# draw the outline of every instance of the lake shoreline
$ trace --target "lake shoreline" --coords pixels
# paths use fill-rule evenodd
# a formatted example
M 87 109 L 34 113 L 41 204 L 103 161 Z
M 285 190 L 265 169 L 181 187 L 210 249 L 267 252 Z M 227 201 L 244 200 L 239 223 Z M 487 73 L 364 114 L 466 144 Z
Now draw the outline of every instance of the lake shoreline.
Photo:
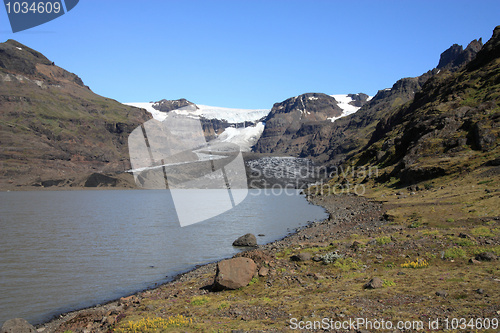
M 342 235 L 349 231 L 353 226 L 362 223 L 356 215 L 361 213 L 371 215 L 369 221 L 362 224 L 371 225 L 382 223 L 382 208 L 380 204 L 371 202 L 367 198 L 351 195 L 346 196 L 306 197 L 309 203 L 315 205 L 323 207 L 329 215 L 327 219 L 316 222 L 310 222 L 278 240 L 263 245 L 259 245 L 258 250 L 273 253 L 279 252 L 279 250 L 290 246 L 300 246 L 304 241 L 322 244 L 328 244 L 328 238 L 324 230 Z M 39 332 L 64 332 L 57 328 L 64 327 L 66 331 L 69 325 L 75 333 L 80 328 L 84 328 L 90 324 L 96 322 L 96 318 L 105 318 L 98 321 L 103 323 L 103 328 L 114 324 L 120 320 L 123 312 L 139 306 L 145 300 L 152 297 L 161 290 L 167 288 L 173 292 L 181 286 L 192 281 L 204 280 L 201 291 L 206 291 L 213 280 L 215 273 L 217 262 L 228 258 L 222 258 L 214 262 L 196 266 L 173 277 L 170 281 L 151 288 L 139 291 L 130 295 L 101 304 L 57 315 L 49 321 L 36 325 Z M 353 223 L 341 225 L 333 221 L 346 218 Z M 369 209 L 357 209 L 357 207 L 364 207 L 370 205 Z M 91 332 L 106 332 L 98 329 Z M 351 211 L 357 213 L 351 215 Z M 237 256 L 245 252 L 240 252 Z

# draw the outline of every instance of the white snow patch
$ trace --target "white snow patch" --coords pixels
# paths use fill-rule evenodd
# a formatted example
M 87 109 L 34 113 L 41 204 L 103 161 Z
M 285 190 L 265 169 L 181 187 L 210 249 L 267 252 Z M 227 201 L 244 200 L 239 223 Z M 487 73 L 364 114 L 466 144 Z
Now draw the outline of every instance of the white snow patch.
M 258 120 L 266 116 L 271 111 L 268 109 L 244 109 L 230 108 L 202 105 L 198 105 L 198 109 L 194 111 L 173 111 L 182 114 L 197 116 L 202 116 L 208 119 L 216 119 L 225 120 L 230 123 L 241 123 L 246 121 L 253 122 Z
M 352 114 L 356 112 L 361 108 L 350 104 L 348 104 L 354 100 L 346 94 L 337 94 L 335 95 L 329 95 L 335 98 L 337 102 L 339 107 L 343 110 L 341 116 L 328 118 L 327 119 L 332 121 L 333 122 L 338 119 Z M 373 97 L 374 96 L 369 96 L 367 100 L 368 101 L 370 101 Z
M 264 125 L 261 121 L 254 126 L 251 126 L 243 128 L 239 128 L 229 127 L 214 140 L 211 142 L 227 142 L 235 144 L 239 146 L 241 151 L 250 151 L 252 146 L 256 144 L 261 135 L 264 130 Z
M 346 94 L 339 94 L 337 95 L 329 95 L 333 97 L 334 97 L 337 102 L 339 107 L 343 110 L 341 116 L 328 118 L 327 119 L 332 121 L 333 122 L 339 118 L 347 116 L 356 112 L 361 108 L 357 107 L 350 104 L 348 104 L 354 100 Z
M 318 100 L 318 97 L 311 96 L 307 98 L 310 100 Z
M 19 50 L 21 50 L 23 49 L 19 47 L 15 47 Z

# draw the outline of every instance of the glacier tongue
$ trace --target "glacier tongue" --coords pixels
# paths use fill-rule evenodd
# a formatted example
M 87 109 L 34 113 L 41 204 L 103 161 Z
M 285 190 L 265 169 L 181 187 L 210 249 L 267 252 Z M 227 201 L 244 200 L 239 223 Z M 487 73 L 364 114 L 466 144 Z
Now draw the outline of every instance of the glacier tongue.
M 232 108 L 218 107 L 203 105 L 197 105 L 199 109 L 198 109 L 196 113 L 201 116 L 208 119 L 216 119 L 225 120 L 229 123 L 233 123 L 254 122 L 261 119 L 266 116 L 267 116 L 270 111 L 269 109 L 240 109 Z
M 239 146 L 241 151 L 246 152 L 250 151 L 252 146 L 256 144 L 261 135 L 264 130 L 264 125 L 262 121 L 253 126 L 243 127 L 239 128 L 231 127 L 226 128 L 213 142 L 228 142 L 233 143 Z
M 198 109 L 194 110 L 182 110 L 182 109 L 170 111 L 175 113 L 193 117 L 202 117 L 208 119 L 226 120 L 232 126 L 226 128 L 213 142 L 226 142 L 233 143 L 239 146 L 242 151 L 250 151 L 252 146 L 258 141 L 264 129 L 264 122 L 256 122 L 266 116 L 271 111 L 266 109 L 242 109 L 219 107 L 203 105 L 197 105 Z M 168 117 L 168 113 L 156 110 L 153 106 L 154 103 L 124 103 L 124 104 L 145 109 L 152 114 L 153 118 L 159 121 L 163 121 Z M 238 127 L 249 122 L 254 124 L 252 126 Z

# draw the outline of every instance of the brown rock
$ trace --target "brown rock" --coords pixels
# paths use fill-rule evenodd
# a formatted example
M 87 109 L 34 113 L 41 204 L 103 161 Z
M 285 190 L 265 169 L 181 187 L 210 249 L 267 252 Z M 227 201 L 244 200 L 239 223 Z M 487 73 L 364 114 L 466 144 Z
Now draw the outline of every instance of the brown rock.
M 257 241 L 256 236 L 250 233 L 248 233 L 244 235 L 235 240 L 232 245 L 234 246 L 253 247 L 257 246 Z
M 494 253 L 490 252 L 483 252 L 476 255 L 475 259 L 481 261 L 492 261 L 497 260 L 497 256 Z
M 481 262 L 473 258 L 471 258 L 470 260 L 469 258 L 469 263 L 472 264 L 481 264 Z
M 318 262 L 322 261 L 322 259 L 320 255 L 315 255 L 312 259 L 313 261 Z
M 269 271 L 269 269 L 265 267 L 261 267 L 259 270 L 258 274 L 263 277 L 268 275 Z
M 257 268 L 255 263 L 252 259 L 246 258 L 234 258 L 221 261 L 217 265 L 217 269 L 214 284 L 213 286 L 215 290 L 236 289 L 246 286 L 251 280 L 255 274 Z
M 356 251 L 357 251 L 362 244 L 362 243 L 358 241 L 354 241 L 352 245 L 349 247 L 352 249 Z
M 35 328 L 30 323 L 25 320 L 21 318 L 14 318 L 16 319 L 11 319 L 6 321 L 3 325 L 0 331 L 2 333 L 35 333 L 37 332 Z
M 296 255 L 293 255 L 290 259 L 293 261 L 306 261 L 311 260 L 312 256 L 310 253 L 306 252 L 303 252 Z
M 373 289 L 382 288 L 383 286 L 383 280 L 377 277 L 374 277 L 368 282 L 364 285 L 364 289 Z
M 247 251 L 241 252 L 235 255 L 234 257 L 243 257 L 252 259 L 257 265 L 259 269 L 261 267 L 265 264 L 269 264 L 267 265 L 272 266 L 272 258 L 267 251 L 264 251 L 260 249 L 255 249 Z

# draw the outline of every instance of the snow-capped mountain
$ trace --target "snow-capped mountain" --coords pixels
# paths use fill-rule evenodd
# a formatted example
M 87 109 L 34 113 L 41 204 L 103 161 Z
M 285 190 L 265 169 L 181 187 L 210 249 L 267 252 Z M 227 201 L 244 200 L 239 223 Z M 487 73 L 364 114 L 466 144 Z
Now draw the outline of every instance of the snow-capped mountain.
M 195 104 L 184 99 L 174 100 L 164 100 L 146 103 L 125 103 L 125 104 L 145 109 L 158 121 L 163 121 L 168 117 L 169 113 L 173 113 L 201 119 L 205 135 L 209 140 L 217 142 L 227 142 L 237 144 L 242 151 L 250 151 L 258 142 L 266 128 L 265 121 L 270 121 L 273 128 L 273 120 L 277 114 L 288 114 L 296 110 L 299 114 L 300 121 L 319 121 L 330 120 L 331 122 L 354 113 L 360 109 L 371 97 L 365 94 L 338 94 L 334 95 L 316 94 L 305 94 L 293 97 L 281 103 L 276 103 L 272 110 L 264 109 L 248 109 L 230 108 Z
M 264 123 L 258 120 L 263 119 L 271 111 L 266 109 L 243 109 L 220 107 L 194 104 L 185 100 L 170 101 L 164 100 L 159 102 L 141 103 L 125 103 L 125 104 L 145 109 L 157 120 L 162 121 L 166 119 L 169 113 L 173 113 L 180 114 L 201 119 L 203 128 L 207 137 L 216 142 L 227 142 L 237 144 L 241 151 L 250 151 L 252 146 L 258 141 L 264 129 Z M 166 112 L 160 110 L 167 109 L 172 105 L 187 105 L 178 109 L 170 110 Z
M 191 109 L 181 108 L 175 110 L 169 111 L 170 112 L 191 116 L 202 117 L 206 119 L 218 119 L 233 124 L 247 122 L 254 122 L 261 119 L 266 116 L 271 111 L 268 109 L 244 109 L 220 107 L 195 104 L 191 104 L 195 107 Z M 162 121 L 167 117 L 168 112 L 161 111 L 158 109 L 158 102 L 150 102 L 148 103 L 124 103 L 124 104 L 146 109 L 147 111 L 151 113 L 156 120 Z
M 322 93 L 307 93 L 301 95 L 289 98 L 279 103 L 275 103 L 271 111 L 265 119 L 265 128 L 260 138 L 254 147 L 254 151 L 260 153 L 271 153 L 296 156 L 308 156 L 311 152 L 302 150 L 308 141 L 319 142 L 330 131 L 327 127 L 340 118 L 353 114 L 368 101 L 369 96 L 363 93 L 342 95 L 329 95 Z M 327 145 L 327 142 L 322 142 L 322 145 Z

